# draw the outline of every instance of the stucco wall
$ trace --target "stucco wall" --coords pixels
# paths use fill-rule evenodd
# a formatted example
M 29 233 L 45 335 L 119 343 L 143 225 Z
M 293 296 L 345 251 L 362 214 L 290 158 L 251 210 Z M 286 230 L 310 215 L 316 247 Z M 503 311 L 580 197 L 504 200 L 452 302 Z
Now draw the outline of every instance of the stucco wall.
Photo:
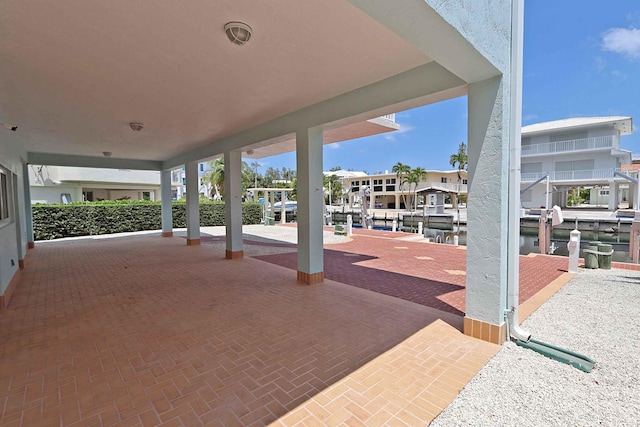
M 3 295 L 8 285 L 18 269 L 19 251 L 18 244 L 22 245 L 22 252 L 26 253 L 26 237 L 22 231 L 16 219 L 15 213 L 12 213 L 12 221 L 0 227 L 0 294 Z M 14 135 L 10 132 L 0 132 L 0 163 L 4 169 L 8 171 L 11 178 L 9 185 L 11 195 L 13 195 L 14 186 L 12 180 L 16 178 L 18 193 L 23 192 L 22 179 L 22 162 L 26 157 L 26 153 L 18 144 Z M 23 210 L 19 210 L 19 215 L 24 215 Z M 18 243 L 18 236 L 20 236 L 20 243 Z M 23 217 L 20 222 L 24 223 Z M 20 228 L 19 232 L 16 228 Z
M 425 2 L 437 12 L 480 52 L 486 58 L 498 69 L 504 73 L 508 73 L 510 65 L 511 15 L 511 0 L 425 0 Z

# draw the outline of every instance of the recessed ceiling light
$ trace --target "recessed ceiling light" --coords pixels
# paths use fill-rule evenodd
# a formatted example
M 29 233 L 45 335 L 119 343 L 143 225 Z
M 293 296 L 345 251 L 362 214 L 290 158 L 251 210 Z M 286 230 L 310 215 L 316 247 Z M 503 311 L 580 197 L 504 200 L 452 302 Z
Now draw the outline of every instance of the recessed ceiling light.
M 112 153 L 113 152 L 105 151 L 103 153 L 104 158 L 105 157 L 111 157 Z
M 250 39 L 252 35 L 252 30 L 250 26 L 241 22 L 230 22 L 224 25 L 224 29 L 227 36 L 231 42 L 237 45 L 243 45 L 247 43 Z
M 134 122 L 130 122 L 129 125 L 133 131 L 140 131 L 143 129 L 144 125 L 143 123 Z

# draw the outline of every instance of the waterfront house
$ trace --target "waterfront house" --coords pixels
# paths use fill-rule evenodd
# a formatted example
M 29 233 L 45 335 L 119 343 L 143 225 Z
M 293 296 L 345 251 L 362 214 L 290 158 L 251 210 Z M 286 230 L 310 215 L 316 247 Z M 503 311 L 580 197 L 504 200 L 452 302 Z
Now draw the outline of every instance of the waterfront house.
M 632 206 L 635 192 L 628 189 L 634 185 L 621 174 L 623 166 L 631 163 L 631 152 L 620 148 L 621 137 L 633 133 L 632 118 L 624 116 L 594 117 L 572 118 L 529 125 L 522 128 L 521 161 L 521 189 L 526 190 L 521 193 L 521 203 L 523 208 L 537 208 L 554 206 L 567 207 L 569 192 L 586 187 L 591 190 L 590 201 L 603 205 L 610 210 L 616 210 L 623 201 L 626 206 Z

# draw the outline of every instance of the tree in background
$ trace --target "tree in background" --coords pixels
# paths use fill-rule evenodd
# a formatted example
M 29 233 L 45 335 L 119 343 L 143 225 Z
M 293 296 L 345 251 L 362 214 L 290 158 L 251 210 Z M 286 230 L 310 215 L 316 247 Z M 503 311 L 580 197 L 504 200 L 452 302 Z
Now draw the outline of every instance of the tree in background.
M 203 176 L 202 181 L 210 184 L 212 188 L 210 196 L 219 199 L 224 198 L 224 185 L 225 179 L 224 162 L 224 158 L 219 158 L 209 162 L 209 166 L 210 170 Z M 242 195 L 246 194 L 247 190 L 252 183 L 252 172 L 249 166 L 246 162 L 242 161 L 241 166 Z
M 455 168 L 457 164 L 457 170 L 467 170 L 468 160 L 467 147 L 465 143 L 461 142 L 458 148 L 458 152 L 450 156 L 450 162 L 451 166 Z
M 414 192 L 413 199 L 414 209 L 417 209 L 417 187 L 420 182 L 427 176 L 427 172 L 424 168 L 420 167 L 412 168 L 409 172 L 405 177 L 403 183 L 409 183 L 409 191 L 411 194 L 411 190 L 413 186 L 413 194 Z
M 397 162 L 392 168 L 392 172 L 396 174 L 397 182 L 400 187 L 401 195 L 406 208 L 407 205 L 403 189 L 404 179 L 406 175 L 411 171 L 411 167 L 400 162 Z
M 455 168 L 457 164 L 458 186 L 458 191 L 460 186 L 461 181 L 461 177 L 460 170 L 466 170 L 468 165 L 467 145 L 462 141 L 459 145 L 457 153 L 450 156 L 450 162 L 451 166 Z M 466 203 L 466 196 L 463 197 L 462 195 L 458 194 L 459 200 Z
M 340 178 L 336 175 L 324 175 L 323 180 L 323 186 L 327 192 L 325 199 L 325 204 L 331 205 L 337 200 L 341 199 L 342 195 L 343 187 Z

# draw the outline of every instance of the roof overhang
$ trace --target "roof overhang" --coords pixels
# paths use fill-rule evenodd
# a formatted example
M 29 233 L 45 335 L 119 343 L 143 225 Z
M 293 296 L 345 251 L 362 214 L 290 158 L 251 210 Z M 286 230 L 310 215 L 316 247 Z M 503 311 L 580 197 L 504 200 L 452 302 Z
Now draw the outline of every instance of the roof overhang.
M 0 19 L 3 35 L 0 39 L 0 94 L 0 122 L 18 126 L 16 138 L 32 163 L 73 166 L 106 167 L 161 170 L 218 156 L 227 151 L 253 151 L 255 158 L 294 149 L 292 135 L 303 128 L 322 127 L 326 143 L 398 129 L 396 125 L 375 117 L 467 94 L 467 84 L 501 75 L 497 59 L 483 50 L 504 52 L 505 37 L 462 25 L 468 15 L 479 16 L 478 10 L 465 6 L 451 10 L 434 1 L 396 0 L 332 0 L 328 3 L 291 0 L 263 3 L 250 0 L 192 0 L 187 7 L 181 3 L 156 3 L 127 1 L 55 3 L 44 0 L 6 0 Z M 241 47 L 231 44 L 224 33 L 224 23 L 241 20 L 253 28 L 252 41 Z M 484 21 L 502 25 L 505 0 L 480 13 Z M 133 131 L 129 125 L 132 121 L 145 124 L 143 130 Z

